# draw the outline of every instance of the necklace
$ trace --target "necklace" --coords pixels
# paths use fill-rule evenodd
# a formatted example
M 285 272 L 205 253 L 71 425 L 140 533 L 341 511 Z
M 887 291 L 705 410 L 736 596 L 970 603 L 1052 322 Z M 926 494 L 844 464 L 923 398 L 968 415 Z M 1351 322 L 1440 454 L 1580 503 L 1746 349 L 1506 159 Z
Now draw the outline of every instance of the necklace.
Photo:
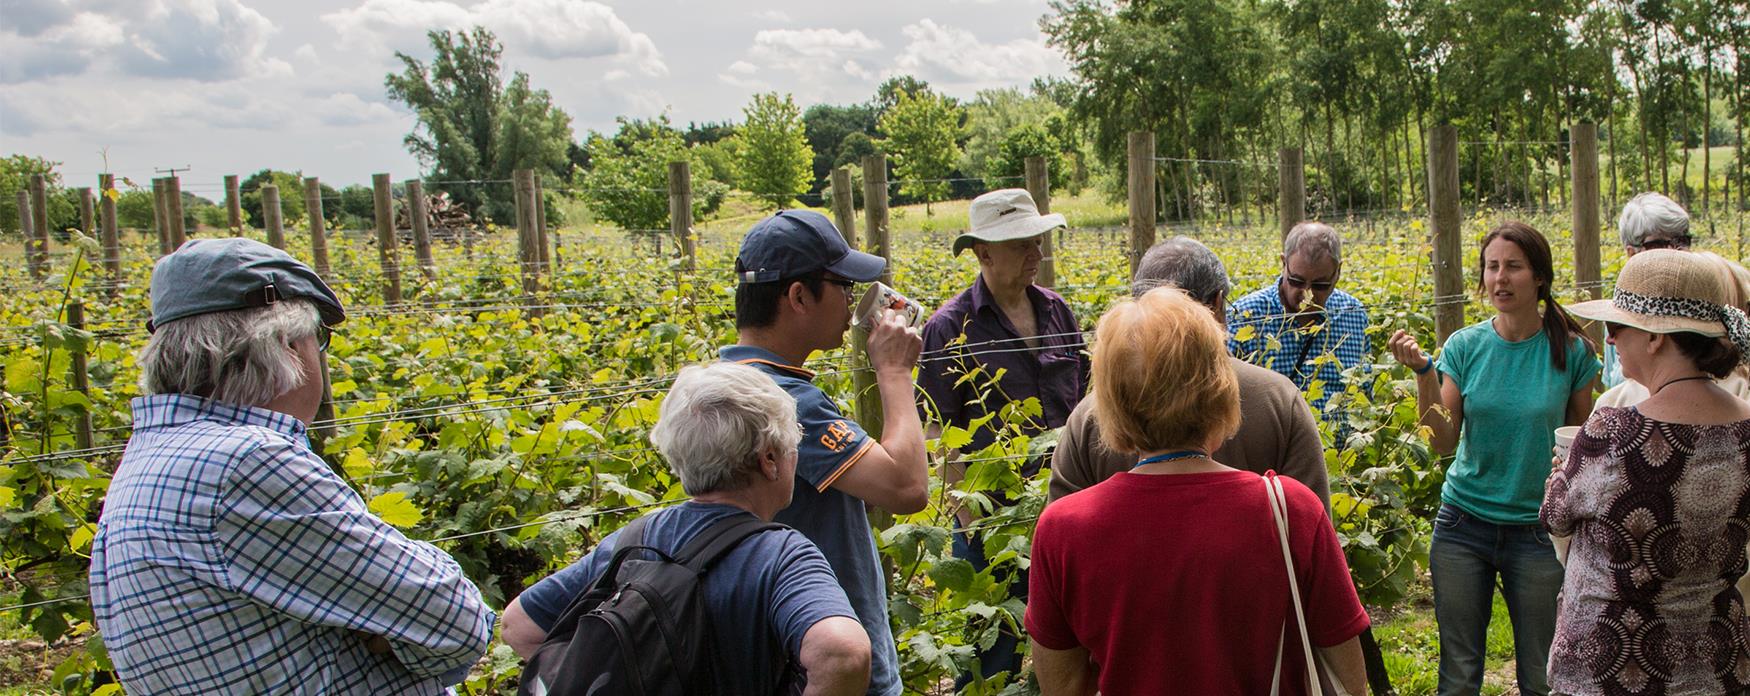
M 1169 452 L 1142 459 L 1132 466 L 1131 470 L 1147 465 L 1202 457 L 1207 459 L 1208 453 L 1198 449 L 1187 449 Z
M 1655 395 L 1672 384 L 1685 381 L 1706 380 L 1712 381 L 1714 379 L 1709 375 L 1694 375 L 1690 376 L 1677 378 L 1668 381 L 1652 391 L 1649 396 Z

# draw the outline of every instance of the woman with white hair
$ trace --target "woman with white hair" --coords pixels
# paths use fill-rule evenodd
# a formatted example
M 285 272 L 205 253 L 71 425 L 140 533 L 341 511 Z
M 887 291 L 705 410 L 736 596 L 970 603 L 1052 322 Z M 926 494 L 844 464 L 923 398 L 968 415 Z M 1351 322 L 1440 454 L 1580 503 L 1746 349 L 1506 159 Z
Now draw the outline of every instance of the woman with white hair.
M 1618 231 L 1626 256 L 1632 257 L 1641 251 L 1659 249 L 1689 250 L 1692 242 L 1689 214 L 1676 202 L 1661 193 L 1645 192 L 1632 197 L 1623 207 L 1618 218 Z M 1606 389 L 1611 389 L 1624 382 L 1621 367 L 1613 346 L 1607 344 L 1604 349 L 1601 377 L 1601 382 Z
M 695 537 L 746 519 L 769 521 L 791 502 L 800 435 L 794 399 L 759 370 L 732 362 L 683 368 L 663 403 L 650 437 L 692 500 L 648 515 L 607 536 L 586 556 L 529 588 L 510 603 L 504 614 L 502 638 L 522 657 L 532 657 L 571 602 L 602 575 L 629 534 L 643 545 L 677 558 Z M 784 528 L 748 536 L 714 564 L 701 584 L 720 663 L 713 666 L 720 694 L 781 694 L 792 664 L 806 673 L 808 694 L 864 694 L 869 679 L 870 641 L 820 550 L 798 531 Z
M 1716 267 L 1701 255 L 1655 249 L 1630 259 L 1618 277 L 1614 298 L 1575 304 L 1570 310 L 1575 316 L 1604 321 L 1628 378 L 1649 386 L 1650 397 L 1628 408 L 1601 408 L 1587 420 L 1548 483 L 1540 519 L 1552 535 L 1572 535 L 1549 663 L 1550 686 L 1559 694 L 1742 694 L 1750 684 L 1750 627 L 1746 624 L 1743 600 L 1733 584 L 1747 570 L 1745 546 L 1750 527 L 1750 404 L 1721 388 L 1716 380 L 1743 365 L 1750 352 L 1750 319 L 1733 303 Z

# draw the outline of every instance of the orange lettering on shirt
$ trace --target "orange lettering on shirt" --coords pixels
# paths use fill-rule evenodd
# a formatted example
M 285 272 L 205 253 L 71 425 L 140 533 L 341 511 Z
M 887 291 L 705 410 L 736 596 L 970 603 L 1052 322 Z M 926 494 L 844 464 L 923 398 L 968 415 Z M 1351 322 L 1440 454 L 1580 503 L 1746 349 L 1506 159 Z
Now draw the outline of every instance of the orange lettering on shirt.
M 829 450 L 836 452 L 842 451 L 854 438 L 855 434 L 843 420 L 832 422 L 827 431 L 820 438 L 820 444 Z

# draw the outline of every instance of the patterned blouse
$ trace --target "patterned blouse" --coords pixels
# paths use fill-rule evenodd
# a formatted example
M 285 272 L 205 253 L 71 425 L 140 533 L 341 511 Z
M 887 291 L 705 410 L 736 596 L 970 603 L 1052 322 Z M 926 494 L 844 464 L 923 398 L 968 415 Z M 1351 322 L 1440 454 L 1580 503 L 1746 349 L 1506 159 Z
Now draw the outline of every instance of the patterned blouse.
M 1563 467 L 1552 473 L 1540 516 L 1550 534 L 1573 536 L 1549 660 L 1550 686 L 1555 692 L 1580 696 L 1626 694 L 1733 694 L 1750 684 L 1750 661 L 1744 604 L 1732 583 L 1746 571 L 1746 542 L 1750 535 L 1750 421 L 1710 426 L 1665 423 L 1647 418 L 1632 408 L 1600 408 L 1585 424 Z

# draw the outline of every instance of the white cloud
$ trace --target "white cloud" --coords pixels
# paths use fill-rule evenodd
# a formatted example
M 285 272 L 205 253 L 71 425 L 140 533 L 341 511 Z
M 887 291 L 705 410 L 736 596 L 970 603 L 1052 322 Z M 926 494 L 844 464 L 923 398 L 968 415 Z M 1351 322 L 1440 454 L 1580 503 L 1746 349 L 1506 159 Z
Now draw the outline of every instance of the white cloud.
M 313 111 L 320 124 L 328 126 L 346 126 L 395 121 L 399 116 L 387 106 L 379 102 L 369 102 L 352 93 L 334 93 L 315 103 Z
M 293 52 L 294 57 L 304 62 L 311 63 L 317 63 L 320 59 L 316 49 L 312 44 L 305 43 Z
M 774 9 L 767 9 L 754 14 L 755 18 L 768 22 L 785 24 L 792 23 L 794 20 L 791 15 L 783 11 Z
M 632 30 L 611 7 L 595 2 L 576 2 L 572 0 L 490 0 L 468 8 L 447 0 L 366 0 L 356 7 L 323 15 L 322 19 L 339 33 L 342 43 L 350 45 L 378 45 L 415 55 L 426 52 L 428 30 L 463 30 L 476 25 L 488 28 L 506 46 L 537 58 L 552 60 L 611 58 L 623 73 L 633 71 L 649 76 L 666 76 L 668 68 L 660 52 L 647 34 Z
M 95 0 L 79 3 L 40 0 L 6 5 L 6 22 L 0 25 L 0 83 L 9 84 L 77 75 L 97 71 L 128 76 L 215 82 L 247 77 L 285 75 L 290 66 L 265 57 L 267 38 L 278 30 L 269 19 L 237 0 L 154 0 L 150 2 L 102 2 Z
M 883 44 L 858 30 L 844 31 L 827 28 L 810 29 L 770 29 L 759 31 L 747 53 L 747 60 L 738 61 L 730 66 L 730 72 L 718 75 L 720 80 L 728 84 L 751 89 L 769 89 L 769 81 L 749 79 L 757 70 L 786 72 L 792 74 L 781 79 L 781 83 L 797 85 L 804 91 L 830 81 L 842 81 L 845 75 L 864 80 L 872 79 L 873 75 L 856 60 L 855 56 L 868 56 L 880 50 Z
M 941 25 L 928 18 L 902 28 L 908 43 L 895 60 L 893 74 L 911 74 L 933 82 L 948 84 L 982 83 L 1009 84 L 1028 81 L 1036 76 L 1061 73 L 1065 70 L 1061 57 L 1040 38 L 1016 40 L 1000 44 L 986 44 L 970 31 Z

